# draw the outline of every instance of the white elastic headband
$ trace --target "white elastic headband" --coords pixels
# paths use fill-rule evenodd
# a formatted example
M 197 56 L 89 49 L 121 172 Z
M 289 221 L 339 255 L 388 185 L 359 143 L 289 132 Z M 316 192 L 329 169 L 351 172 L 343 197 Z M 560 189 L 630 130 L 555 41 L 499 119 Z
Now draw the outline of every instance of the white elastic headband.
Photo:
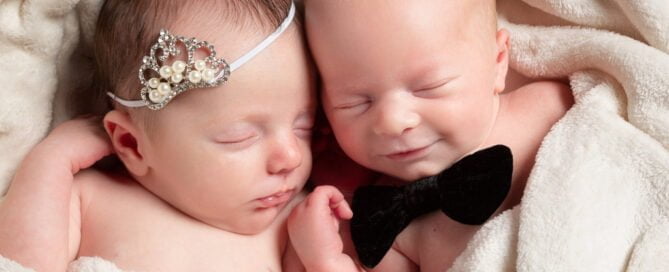
M 193 88 L 201 88 L 217 86 L 226 81 L 230 73 L 246 63 L 271 44 L 287 29 L 292 22 L 295 14 L 295 6 L 292 2 L 287 16 L 277 29 L 252 49 L 230 64 L 223 59 L 217 59 L 214 47 L 205 41 L 198 41 L 197 39 L 171 35 L 167 30 L 161 30 L 158 40 L 151 48 L 150 55 L 144 57 L 142 66 L 139 70 L 139 79 L 143 87 L 140 92 L 142 100 L 128 100 L 121 98 L 110 92 L 106 94 L 117 102 L 127 107 L 142 107 L 146 106 L 154 110 L 161 109 L 178 94 Z M 178 60 L 169 65 L 162 65 L 169 57 L 179 55 L 180 51 L 176 46 L 177 41 L 185 46 L 188 53 L 188 62 Z M 193 53 L 199 48 L 206 48 L 211 54 L 204 59 L 196 60 Z M 146 73 L 151 71 L 161 76 L 145 80 Z M 156 56 L 157 51 L 162 54 Z

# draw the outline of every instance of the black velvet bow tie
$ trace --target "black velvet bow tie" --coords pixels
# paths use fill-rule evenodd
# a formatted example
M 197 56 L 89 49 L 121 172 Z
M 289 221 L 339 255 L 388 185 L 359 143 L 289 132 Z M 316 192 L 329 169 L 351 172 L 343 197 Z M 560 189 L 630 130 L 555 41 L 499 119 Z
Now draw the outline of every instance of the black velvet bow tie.
M 510 188 L 513 164 L 511 152 L 507 146 L 497 145 L 465 157 L 437 175 L 425 178 L 401 187 L 389 186 L 363 186 L 356 190 L 352 204 L 354 215 L 351 221 L 351 235 L 359 258 L 363 265 L 370 267 L 376 266 L 389 250 L 398 234 L 416 217 L 440 209 L 449 217 L 464 224 L 473 225 L 483 224 L 495 211 L 504 200 Z

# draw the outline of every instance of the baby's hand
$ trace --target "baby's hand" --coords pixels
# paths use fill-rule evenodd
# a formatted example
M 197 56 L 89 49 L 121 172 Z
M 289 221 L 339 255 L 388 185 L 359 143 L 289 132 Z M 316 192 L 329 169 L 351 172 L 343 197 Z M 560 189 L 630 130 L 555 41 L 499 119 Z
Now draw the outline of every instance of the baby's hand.
M 343 243 L 339 233 L 339 220 L 352 218 L 352 211 L 339 190 L 332 186 L 319 186 L 301 203 L 292 210 L 287 222 L 291 242 L 298 256 L 308 271 L 340 271 L 344 267 L 353 265 L 353 261 L 347 256 L 343 254 Z
M 54 161 L 54 163 L 62 163 L 71 166 L 72 175 L 76 173 L 80 170 L 89 167 L 99 160 L 113 152 L 112 146 L 101 125 L 101 121 L 100 117 L 88 117 L 86 118 L 78 118 L 64 122 L 51 131 L 44 140 L 37 145 L 32 152 L 33 159 L 44 159 L 44 161 L 55 160 L 64 160 L 62 161 Z

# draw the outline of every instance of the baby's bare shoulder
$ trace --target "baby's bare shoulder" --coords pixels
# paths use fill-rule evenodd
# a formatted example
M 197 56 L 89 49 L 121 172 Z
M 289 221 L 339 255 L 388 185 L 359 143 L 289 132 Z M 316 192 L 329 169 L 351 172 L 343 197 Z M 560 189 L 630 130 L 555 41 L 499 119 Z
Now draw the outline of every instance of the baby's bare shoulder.
M 81 183 L 83 182 L 94 183 L 97 185 L 102 185 L 108 182 L 120 182 L 125 183 L 133 179 L 123 172 L 117 172 L 101 171 L 94 168 L 89 168 L 79 171 L 74 177 L 75 183 Z M 97 184 L 101 182 L 103 184 Z
M 91 187 L 108 186 L 113 184 L 118 181 L 123 181 L 122 175 L 118 174 L 104 172 L 91 168 L 80 171 L 74 177 L 74 183 L 75 187 L 79 188 L 86 187 Z
M 131 177 L 125 173 L 119 172 L 105 172 L 93 169 L 87 169 L 75 175 L 73 190 L 73 195 L 77 195 L 83 220 L 91 220 L 97 222 L 106 222 L 108 218 L 115 217 L 124 217 L 141 216 L 144 218 L 153 218 L 153 220 L 158 220 L 158 215 L 176 214 L 177 212 L 162 200 L 147 190 Z M 135 222 L 151 223 L 153 221 L 147 220 L 135 220 Z
M 553 123 L 560 119 L 573 104 L 574 100 L 571 89 L 567 84 L 557 81 L 544 80 L 531 83 L 523 86 L 511 92 L 509 95 L 513 97 L 513 107 L 524 115 L 534 116 Z
M 105 172 L 94 169 L 87 169 L 81 171 L 74 176 L 74 182 L 73 186 L 74 192 L 78 192 L 79 196 L 82 197 L 82 201 L 87 198 L 91 198 L 95 195 L 113 195 L 126 193 L 130 191 L 141 194 L 145 193 L 149 196 L 149 193 L 135 182 L 131 177 L 123 173 Z

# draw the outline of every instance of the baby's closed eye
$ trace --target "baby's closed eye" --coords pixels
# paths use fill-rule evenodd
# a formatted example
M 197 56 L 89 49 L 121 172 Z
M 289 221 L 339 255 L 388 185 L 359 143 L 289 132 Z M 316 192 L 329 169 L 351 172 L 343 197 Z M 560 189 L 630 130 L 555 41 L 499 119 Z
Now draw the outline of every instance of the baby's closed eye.
M 336 109 L 349 109 L 364 105 L 370 102 L 367 100 L 359 100 L 361 101 L 357 101 L 345 103 L 339 105 L 334 108 Z
M 444 78 L 438 81 L 417 88 L 412 91 L 415 96 L 423 98 L 435 98 L 444 95 L 452 84 L 452 81 L 456 78 L 452 77 L 447 77 L 449 78 Z
M 334 104 L 333 110 L 340 111 L 352 114 L 358 114 L 363 113 L 370 107 L 372 102 L 371 99 L 363 97 L 357 97 L 355 98 L 342 100 L 341 102 Z
M 247 146 L 252 144 L 259 136 L 259 132 L 251 126 L 247 125 L 233 125 L 220 132 L 215 135 L 214 140 L 218 143 L 229 145 L 239 145 L 240 148 L 242 145 Z
M 298 137 L 306 138 L 310 138 L 311 137 L 314 126 L 314 121 L 313 114 L 309 114 L 305 113 L 299 116 L 295 121 L 293 125 L 293 129 L 295 133 Z

